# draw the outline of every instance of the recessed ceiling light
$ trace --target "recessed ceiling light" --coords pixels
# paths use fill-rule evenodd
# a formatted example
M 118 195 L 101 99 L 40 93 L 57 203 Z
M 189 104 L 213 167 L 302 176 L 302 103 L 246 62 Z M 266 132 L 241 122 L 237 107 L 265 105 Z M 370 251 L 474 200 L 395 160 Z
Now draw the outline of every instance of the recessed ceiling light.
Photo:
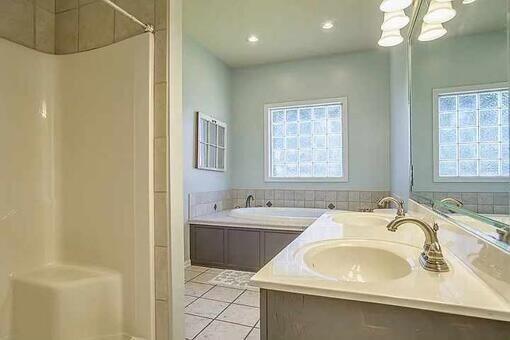
M 463 0 L 463 2 L 461 3 L 466 4 L 470 4 L 475 2 L 477 0 Z
M 260 40 L 259 39 L 256 35 L 251 34 L 253 35 L 251 35 L 247 38 L 248 42 L 252 43 L 256 43 Z
M 334 27 L 334 23 L 331 21 L 327 21 L 322 24 L 322 29 L 326 30 L 330 30 L 331 29 Z

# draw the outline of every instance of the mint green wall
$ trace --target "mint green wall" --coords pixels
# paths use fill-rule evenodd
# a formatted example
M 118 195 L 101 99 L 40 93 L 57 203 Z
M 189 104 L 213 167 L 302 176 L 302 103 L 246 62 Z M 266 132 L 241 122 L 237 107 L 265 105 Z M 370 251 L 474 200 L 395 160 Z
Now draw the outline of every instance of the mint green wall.
M 470 85 L 494 83 L 507 81 L 507 65 L 508 61 L 506 31 L 487 33 L 461 37 L 444 39 L 427 43 L 416 42 L 412 49 L 412 137 L 414 180 L 413 191 L 466 192 L 489 192 L 506 191 L 507 187 L 501 183 L 433 183 L 433 106 L 432 89 Z
M 391 101 L 391 145 L 390 149 L 391 167 L 391 194 L 407 201 L 409 196 L 410 184 L 410 137 L 409 132 L 410 128 L 409 123 L 408 76 L 407 44 L 403 44 L 399 46 L 392 48 L 390 56 L 390 79 Z
M 225 122 L 231 127 L 231 119 L 230 102 L 232 93 L 231 88 L 231 71 L 227 66 L 194 40 L 184 35 L 183 44 L 183 97 L 184 159 L 184 210 L 185 222 L 188 218 L 188 195 L 192 192 L 200 192 L 226 190 L 230 188 L 231 163 L 227 157 L 228 172 L 218 172 L 195 169 L 195 145 L 196 133 L 195 128 L 196 112 L 200 111 Z M 188 248 L 185 255 L 185 259 L 189 259 L 189 248 Z M 188 228 L 185 228 L 185 236 L 188 240 Z M 189 247 L 189 242 L 184 242 Z
M 390 190 L 390 165 L 389 156 L 390 134 L 390 78 L 390 69 L 389 54 L 384 51 L 370 51 L 368 52 L 348 54 L 291 62 L 250 67 L 233 70 L 231 141 L 231 159 L 234 170 L 232 174 L 232 186 L 238 188 L 262 188 L 266 187 L 330 189 Z M 264 183 L 264 157 L 263 129 L 264 125 L 264 105 L 270 103 L 337 97 L 348 97 L 349 113 L 349 183 Z

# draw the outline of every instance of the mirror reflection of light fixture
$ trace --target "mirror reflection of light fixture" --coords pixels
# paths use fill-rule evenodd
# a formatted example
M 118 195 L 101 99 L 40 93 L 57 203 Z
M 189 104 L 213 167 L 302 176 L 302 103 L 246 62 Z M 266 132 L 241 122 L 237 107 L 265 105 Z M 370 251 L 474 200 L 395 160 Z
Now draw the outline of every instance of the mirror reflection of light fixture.
M 447 33 L 447 31 L 443 26 L 441 23 L 434 24 L 430 24 L 425 22 L 423 22 L 421 32 L 418 38 L 419 41 L 431 41 L 439 38 L 443 36 Z
M 381 3 L 380 8 L 380 10 L 384 12 L 395 12 L 393 11 L 403 10 L 410 6 L 412 2 L 412 0 L 385 0 Z
M 382 25 L 381 26 L 381 30 L 385 31 L 389 31 L 397 29 L 401 29 L 405 27 L 409 23 L 410 19 L 405 14 L 403 10 L 397 10 L 399 11 L 389 12 L 385 12 L 384 15 L 384 21 Z
M 424 16 L 423 21 L 429 24 L 441 24 L 446 22 L 454 18 L 456 14 L 456 10 L 452 8 L 452 4 L 451 0 L 432 0 L 429 6 L 428 13 Z
M 403 38 L 400 32 L 400 30 L 396 29 L 397 30 L 383 31 L 380 40 L 378 41 L 378 45 L 384 47 L 390 47 L 395 46 L 403 42 Z

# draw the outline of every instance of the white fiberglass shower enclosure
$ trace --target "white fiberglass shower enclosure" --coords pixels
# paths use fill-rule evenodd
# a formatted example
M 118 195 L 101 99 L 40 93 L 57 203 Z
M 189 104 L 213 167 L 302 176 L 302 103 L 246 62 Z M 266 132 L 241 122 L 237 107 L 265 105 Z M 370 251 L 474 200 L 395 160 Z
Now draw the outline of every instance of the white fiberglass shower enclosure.
M 145 33 L 103 48 L 69 55 L 47 55 L 0 38 L 0 258 L 0 339 L 19 340 L 154 339 L 153 208 L 153 134 L 152 130 L 153 34 Z

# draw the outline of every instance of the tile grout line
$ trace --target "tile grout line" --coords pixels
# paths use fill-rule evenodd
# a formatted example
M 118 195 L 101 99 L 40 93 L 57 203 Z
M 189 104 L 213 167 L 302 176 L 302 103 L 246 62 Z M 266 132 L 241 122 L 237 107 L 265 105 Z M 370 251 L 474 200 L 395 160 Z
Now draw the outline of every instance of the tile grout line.
M 198 297 L 192 296 L 196 299 L 187 306 L 189 306 L 194 303 L 199 299 L 202 299 L 211 301 L 227 303 L 227 306 L 223 309 L 212 319 L 202 316 L 190 313 L 183 312 L 188 315 L 205 318 L 211 321 L 198 333 L 190 340 L 195 340 L 206 329 L 215 321 L 228 323 L 244 327 L 250 328 L 247 334 L 243 339 L 246 340 L 247 338 L 256 327 L 256 326 L 260 321 L 260 307 L 257 307 L 235 303 L 244 293 L 252 290 L 228 287 L 217 285 L 213 285 L 206 283 L 201 282 L 193 281 L 193 279 L 199 276 L 208 272 L 213 273 L 209 268 L 192 279 L 190 279 L 184 283 L 189 283 L 189 282 L 198 284 L 211 285 L 211 288 L 210 288 Z M 259 317 L 257 321 L 253 326 L 249 326 L 229 321 L 223 320 L 217 318 L 226 311 L 231 305 L 236 305 L 248 307 L 255 308 L 259 310 Z M 231 302 L 212 299 L 203 297 L 203 296 L 215 288 L 215 287 L 228 288 L 241 291 L 241 293 Z

